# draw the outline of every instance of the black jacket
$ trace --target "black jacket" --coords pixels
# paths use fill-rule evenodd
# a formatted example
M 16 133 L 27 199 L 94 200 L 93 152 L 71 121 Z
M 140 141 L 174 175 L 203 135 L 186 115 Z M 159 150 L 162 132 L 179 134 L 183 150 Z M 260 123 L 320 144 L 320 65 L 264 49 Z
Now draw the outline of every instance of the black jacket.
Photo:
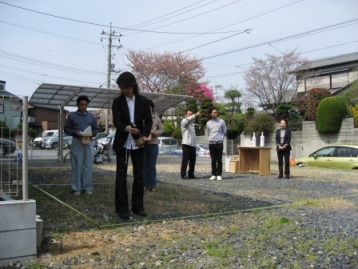
M 125 131 L 126 126 L 131 125 L 129 111 L 125 95 L 121 95 L 114 99 L 112 106 L 113 119 L 113 123 L 116 128 L 116 132 L 113 147 L 114 151 L 119 152 L 120 149 L 122 149 L 128 137 L 129 133 Z M 134 121 L 137 129 L 141 132 L 142 136 L 148 137 L 151 131 L 152 123 L 152 117 L 150 107 L 147 98 L 143 96 L 139 95 L 135 95 Z
M 287 145 L 287 148 L 285 149 L 291 150 L 291 144 L 290 146 L 291 140 L 291 130 L 288 128 L 285 129 L 284 141 L 285 142 L 281 143 L 281 129 L 278 129 L 276 132 L 276 148 L 277 152 L 279 150 L 278 147 L 279 146 Z

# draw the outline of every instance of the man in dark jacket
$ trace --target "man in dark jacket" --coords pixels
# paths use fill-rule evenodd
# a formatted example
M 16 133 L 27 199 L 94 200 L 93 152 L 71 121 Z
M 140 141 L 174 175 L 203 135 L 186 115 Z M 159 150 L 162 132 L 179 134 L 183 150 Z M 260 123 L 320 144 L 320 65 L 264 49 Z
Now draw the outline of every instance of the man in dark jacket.
M 287 179 L 290 178 L 290 163 L 289 163 L 291 147 L 290 142 L 291 144 L 291 131 L 287 126 L 287 121 L 283 118 L 280 122 L 280 126 L 281 128 L 276 131 L 276 143 L 277 149 L 276 147 L 277 152 L 279 169 L 279 174 L 278 178 L 283 178 L 283 158 L 285 162 L 285 176 Z
M 123 219 L 130 219 L 127 186 L 127 179 L 128 157 L 131 156 L 133 168 L 133 175 L 134 179 L 133 183 L 131 208 L 133 213 L 140 216 L 146 216 L 146 212 L 144 211 L 143 198 L 144 191 L 143 186 L 143 160 L 144 152 L 142 147 L 137 146 L 133 138 L 136 134 L 141 133 L 144 142 L 151 131 L 152 121 L 151 112 L 148 99 L 143 96 L 139 95 L 139 89 L 135 78 L 133 74 L 129 72 L 122 72 L 116 81 L 121 91 L 121 95 L 114 99 L 112 107 L 113 117 L 113 123 L 117 130 L 116 131 L 113 148 L 116 153 L 117 161 L 117 166 L 115 192 L 115 201 L 116 213 Z

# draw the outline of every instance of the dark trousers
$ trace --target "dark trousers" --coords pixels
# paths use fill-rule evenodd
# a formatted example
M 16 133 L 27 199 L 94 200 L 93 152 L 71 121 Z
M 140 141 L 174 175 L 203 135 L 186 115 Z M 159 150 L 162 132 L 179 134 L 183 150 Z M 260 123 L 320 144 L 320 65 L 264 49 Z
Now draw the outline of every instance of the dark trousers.
M 284 150 L 278 150 L 277 153 L 279 169 L 279 176 L 283 176 L 283 160 L 285 163 L 285 176 L 290 176 L 290 165 L 289 161 L 290 155 L 290 150 L 286 149 Z
M 144 211 L 143 198 L 144 191 L 143 186 L 143 150 L 142 148 L 134 150 L 127 150 L 123 148 L 118 152 L 116 152 L 117 164 L 116 178 L 115 191 L 115 203 L 116 213 L 129 213 L 128 193 L 127 188 L 127 172 L 129 155 L 130 155 L 133 167 L 133 174 L 132 201 L 132 212 Z
M 183 144 L 182 146 L 183 154 L 181 166 L 181 177 L 186 176 L 186 172 L 188 164 L 189 163 L 188 177 L 190 177 L 194 176 L 194 172 L 196 159 L 196 147 L 194 147 Z
M 222 172 L 222 159 L 223 147 L 223 143 L 219 143 L 221 144 L 209 144 L 210 155 L 211 157 L 211 161 L 212 175 L 217 176 L 221 176 Z

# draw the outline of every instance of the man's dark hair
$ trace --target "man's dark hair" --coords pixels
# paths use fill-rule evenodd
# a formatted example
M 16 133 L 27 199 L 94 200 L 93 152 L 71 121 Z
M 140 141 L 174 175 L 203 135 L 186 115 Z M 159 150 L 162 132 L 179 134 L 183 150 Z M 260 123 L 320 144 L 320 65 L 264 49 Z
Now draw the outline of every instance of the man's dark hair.
M 154 106 L 155 108 L 153 101 L 149 99 L 148 98 L 148 102 L 151 108 L 154 110 Z
M 77 100 L 77 107 L 82 100 L 83 100 L 87 102 L 89 105 L 90 101 L 89 98 L 87 96 L 83 95 L 82 95 L 78 97 Z
M 134 75 L 130 72 L 122 72 L 117 79 L 117 84 L 119 87 L 120 88 L 128 88 L 133 87 L 134 91 L 134 95 L 140 94 L 139 93 L 139 88 Z
M 209 114 L 211 114 L 213 110 L 217 110 L 217 111 L 219 110 L 215 107 L 213 107 L 209 109 Z

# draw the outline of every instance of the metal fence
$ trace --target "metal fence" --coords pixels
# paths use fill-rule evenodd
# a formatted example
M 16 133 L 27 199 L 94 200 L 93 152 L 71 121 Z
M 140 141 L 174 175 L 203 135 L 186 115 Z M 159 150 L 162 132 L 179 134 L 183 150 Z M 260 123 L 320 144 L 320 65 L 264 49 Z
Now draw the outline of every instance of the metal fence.
M 27 172 L 23 173 L 23 149 L 20 145 L 27 144 L 27 136 L 24 140 L 24 133 L 27 133 L 27 124 L 23 124 L 22 128 L 18 129 L 19 125 L 23 118 L 27 118 L 27 96 L 23 99 L 9 95 L 0 95 L 0 199 L 2 199 L 6 196 L 13 197 L 18 197 L 20 194 L 23 176 L 25 174 L 27 180 Z M 26 195 L 22 197 L 27 198 L 27 185 L 26 188 Z M 27 155 L 27 147 L 24 147 Z

